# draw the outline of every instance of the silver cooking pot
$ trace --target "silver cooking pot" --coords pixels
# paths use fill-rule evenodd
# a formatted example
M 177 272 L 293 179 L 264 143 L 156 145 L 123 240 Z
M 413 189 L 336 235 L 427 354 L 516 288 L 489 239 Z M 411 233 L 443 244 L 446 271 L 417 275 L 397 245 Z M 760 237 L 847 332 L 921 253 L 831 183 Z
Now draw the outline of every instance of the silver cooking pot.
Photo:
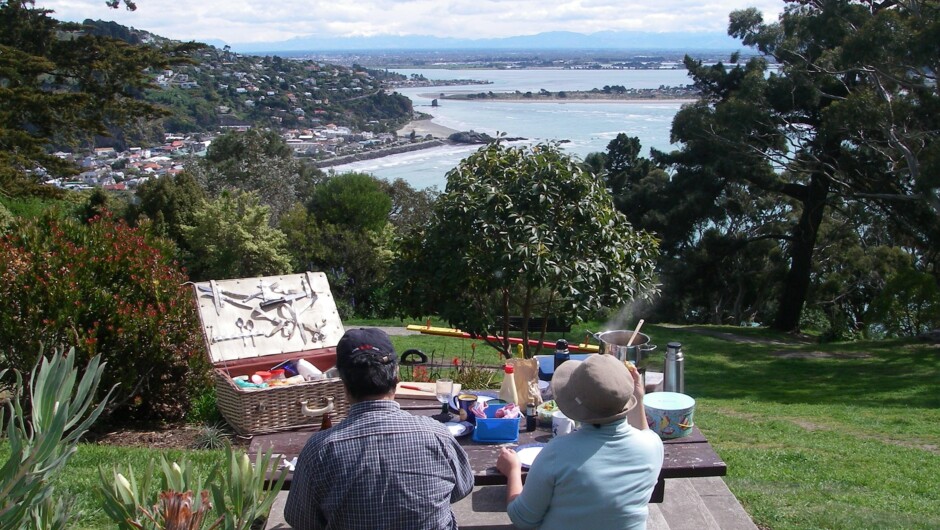
M 630 361 L 641 370 L 645 370 L 648 360 L 649 352 L 654 351 L 657 346 L 650 344 L 650 337 L 642 333 L 638 333 L 631 346 L 627 346 L 634 331 L 630 330 L 612 330 L 593 334 L 594 338 L 599 341 L 599 354 L 610 354 L 623 361 Z

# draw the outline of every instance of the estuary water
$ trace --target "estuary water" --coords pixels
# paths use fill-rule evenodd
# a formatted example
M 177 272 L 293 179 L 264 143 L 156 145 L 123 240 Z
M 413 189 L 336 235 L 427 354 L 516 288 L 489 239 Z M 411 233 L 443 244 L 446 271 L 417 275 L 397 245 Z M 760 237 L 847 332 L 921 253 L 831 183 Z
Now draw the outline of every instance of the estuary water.
M 621 85 L 627 88 L 653 88 L 685 85 L 690 82 L 686 70 L 564 70 L 556 69 L 534 70 L 427 70 L 394 70 L 405 75 L 420 74 L 429 79 L 464 79 L 487 80 L 493 84 L 402 89 L 398 91 L 412 100 L 415 109 L 433 116 L 433 122 L 459 131 L 473 130 L 490 134 L 503 133 L 510 137 L 525 137 L 528 143 L 560 141 L 565 152 L 582 159 L 589 153 L 605 151 L 608 143 L 621 132 L 640 138 L 644 156 L 653 148 L 668 151 L 671 121 L 683 103 L 677 101 L 609 102 L 525 102 L 481 100 L 471 101 L 439 100 L 439 107 L 431 107 L 431 100 L 442 93 L 468 92 L 472 93 L 518 91 L 523 92 L 589 90 L 606 86 Z M 338 172 L 354 171 L 366 172 L 387 180 L 401 178 L 417 189 L 435 186 L 443 190 L 446 183 L 446 173 L 481 146 L 444 146 L 332 167 Z

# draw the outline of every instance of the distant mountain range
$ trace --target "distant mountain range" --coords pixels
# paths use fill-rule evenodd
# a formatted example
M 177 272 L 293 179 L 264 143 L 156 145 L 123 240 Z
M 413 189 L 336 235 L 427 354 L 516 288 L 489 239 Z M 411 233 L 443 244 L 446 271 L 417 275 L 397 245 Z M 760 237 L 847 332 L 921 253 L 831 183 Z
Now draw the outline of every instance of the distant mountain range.
M 276 42 L 230 43 L 232 51 L 244 53 L 294 51 L 392 50 L 565 50 L 569 49 L 586 50 L 735 50 L 742 47 L 739 41 L 723 33 L 697 32 L 669 32 L 663 33 L 641 32 L 620 32 L 607 31 L 589 34 L 571 32 L 549 32 L 532 35 L 484 39 L 465 39 L 419 36 L 329 37 L 307 36 Z M 226 42 L 208 42 L 222 48 Z

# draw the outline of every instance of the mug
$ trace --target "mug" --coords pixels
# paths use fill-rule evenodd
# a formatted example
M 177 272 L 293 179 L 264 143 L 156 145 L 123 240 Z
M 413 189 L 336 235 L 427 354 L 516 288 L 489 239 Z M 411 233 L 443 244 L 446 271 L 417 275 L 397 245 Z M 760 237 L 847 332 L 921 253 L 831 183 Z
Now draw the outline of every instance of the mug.
M 567 417 L 560 410 L 554 412 L 552 415 L 552 433 L 553 437 L 557 437 L 569 434 L 575 430 L 576 430 L 575 421 Z
M 475 424 L 475 416 L 471 411 L 471 409 L 478 399 L 476 395 L 472 394 L 461 393 L 457 396 L 458 412 L 460 421 L 466 421 Z

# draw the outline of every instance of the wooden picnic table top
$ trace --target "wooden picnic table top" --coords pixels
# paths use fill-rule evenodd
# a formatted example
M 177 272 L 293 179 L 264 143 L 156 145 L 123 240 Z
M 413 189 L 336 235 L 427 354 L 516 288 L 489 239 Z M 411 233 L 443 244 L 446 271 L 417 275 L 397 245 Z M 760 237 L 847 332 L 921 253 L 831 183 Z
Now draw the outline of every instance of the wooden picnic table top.
M 657 487 L 650 502 L 662 502 L 664 479 L 721 476 L 726 474 L 727 466 L 713 449 L 698 427 L 693 427 L 692 433 L 684 438 L 664 440 L 664 462 Z M 533 432 L 524 432 L 524 422 L 520 422 L 522 427 L 517 444 L 491 444 L 474 442 L 471 436 L 463 436 L 457 440 L 467 453 L 474 474 L 476 486 L 507 484 L 506 477 L 500 473 L 495 466 L 500 447 L 504 445 L 519 445 L 531 443 L 547 443 L 551 438 L 550 429 L 538 428 Z M 299 455 L 310 436 L 319 429 L 313 426 L 306 429 L 253 436 L 248 452 L 252 455 L 271 449 L 288 460 Z M 398 399 L 401 408 L 416 415 L 431 416 L 439 413 L 441 406 L 437 401 L 414 399 Z M 282 488 L 289 489 L 293 476 L 289 474 Z

